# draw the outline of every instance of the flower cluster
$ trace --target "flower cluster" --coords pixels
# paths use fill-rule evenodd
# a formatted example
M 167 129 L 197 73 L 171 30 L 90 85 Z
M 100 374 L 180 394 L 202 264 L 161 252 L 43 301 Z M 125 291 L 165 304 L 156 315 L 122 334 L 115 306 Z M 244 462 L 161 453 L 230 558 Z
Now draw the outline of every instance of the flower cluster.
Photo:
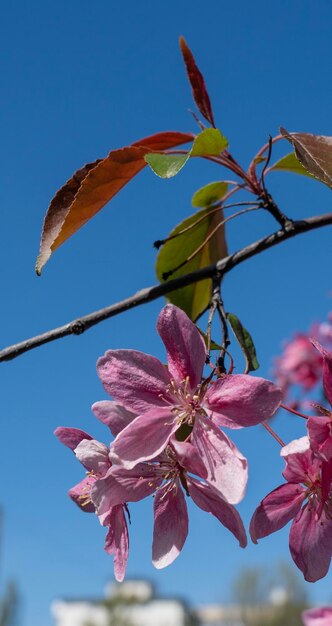
M 292 557 L 307 581 L 314 582 L 327 575 L 332 555 L 332 411 L 316 404 L 315 407 L 321 415 L 309 417 L 306 422 L 307 435 L 283 447 L 281 453 L 287 465 L 283 473 L 286 482 L 266 496 L 256 510 L 250 523 L 250 533 L 254 542 L 280 529 L 292 519 L 289 544 Z M 332 405 L 332 354 L 328 352 L 316 341 L 312 340 L 312 344 L 321 356 L 324 393 L 328 401 Z
M 188 532 L 188 518 L 186 497 L 190 497 L 199 508 L 214 515 L 237 539 L 242 548 L 247 544 L 246 533 L 239 514 L 234 506 L 244 498 L 248 474 L 247 460 L 221 428 L 237 429 L 254 425 L 270 418 L 280 406 L 282 391 L 270 381 L 248 375 L 221 374 L 217 367 L 204 377 L 206 351 L 204 340 L 196 327 L 182 310 L 168 303 L 159 314 L 157 328 L 166 348 L 168 360 L 167 367 L 153 356 L 132 350 L 110 350 L 97 362 L 97 370 L 106 391 L 113 397 L 113 401 L 96 402 L 92 408 L 94 415 L 108 427 L 115 438 L 109 447 L 97 441 L 81 430 L 61 427 L 54 432 L 61 442 L 71 449 L 87 471 L 86 477 L 69 491 L 69 495 L 83 511 L 95 512 L 103 526 L 107 527 L 105 550 L 114 556 L 115 576 L 120 582 L 125 574 L 129 545 L 126 519 L 128 504 L 154 495 L 154 525 L 152 555 L 154 565 L 158 568 L 166 567 L 177 557 L 183 546 Z

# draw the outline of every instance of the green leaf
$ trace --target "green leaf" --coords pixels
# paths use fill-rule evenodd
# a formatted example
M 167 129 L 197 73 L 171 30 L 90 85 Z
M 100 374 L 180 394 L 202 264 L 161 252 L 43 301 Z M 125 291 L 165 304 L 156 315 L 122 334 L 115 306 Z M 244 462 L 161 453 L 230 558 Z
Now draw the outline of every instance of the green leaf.
M 253 162 L 254 162 L 255 165 L 259 164 L 265 161 L 266 161 L 266 157 L 260 156 L 256 156 L 258 157 L 255 157 Z
M 212 182 L 208 184 L 196 191 L 192 198 L 192 205 L 196 208 L 207 207 L 212 204 L 219 200 L 226 194 L 228 187 L 227 183 L 221 181 L 216 182 Z
M 192 156 L 204 156 L 209 155 L 218 156 L 222 151 L 226 149 L 228 145 L 228 141 L 222 134 L 219 129 L 206 129 L 196 136 L 192 148 L 190 152 Z
M 307 176 L 312 178 L 312 176 L 303 166 L 297 158 L 294 151 L 285 156 L 277 162 L 271 167 L 271 171 L 275 170 L 282 171 L 289 171 L 289 172 Z
M 151 168 L 156 175 L 160 177 L 165 179 L 170 178 L 174 176 L 183 168 L 185 164 L 188 160 L 190 156 L 190 151 L 186 154 L 177 155 L 158 153 L 150 153 L 145 156 L 145 160 Z
M 230 324 L 234 334 L 241 348 L 245 358 L 246 364 L 246 373 L 253 371 L 259 368 L 259 363 L 257 359 L 255 347 L 251 336 L 249 332 L 244 328 L 239 320 L 236 315 L 227 312 L 227 318 Z
M 203 243 L 207 236 L 223 219 L 223 214 L 221 210 L 216 213 L 206 208 L 185 219 L 181 224 L 171 231 L 170 236 L 176 234 L 196 222 L 200 218 L 205 216 L 205 218 L 186 232 L 165 243 L 158 254 L 156 266 L 156 272 L 160 282 L 165 282 L 163 275 L 174 269 L 189 257 Z M 209 305 L 212 291 L 212 279 L 206 279 L 195 284 L 184 287 L 168 294 L 168 300 L 183 309 L 194 322 Z M 227 247 L 225 237 L 225 228 L 223 224 L 199 253 L 194 256 L 191 260 L 182 267 L 174 272 L 169 278 L 176 278 L 210 264 L 227 255 Z
M 151 168 L 155 174 L 162 178 L 167 179 L 176 175 L 184 166 L 191 156 L 206 156 L 208 155 L 217 156 L 228 146 L 228 142 L 218 129 L 206 129 L 196 136 L 191 149 L 188 153 L 183 154 L 150 153 L 145 156 L 145 160 Z

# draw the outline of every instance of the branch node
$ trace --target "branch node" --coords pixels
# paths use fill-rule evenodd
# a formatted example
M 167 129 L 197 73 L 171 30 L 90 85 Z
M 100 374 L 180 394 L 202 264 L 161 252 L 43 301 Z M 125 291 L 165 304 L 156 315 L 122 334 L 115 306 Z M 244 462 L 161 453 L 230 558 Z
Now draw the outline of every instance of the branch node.
M 80 335 L 85 332 L 86 327 L 83 321 L 79 320 L 75 320 L 75 321 L 71 323 L 70 328 L 72 334 L 76 335 Z

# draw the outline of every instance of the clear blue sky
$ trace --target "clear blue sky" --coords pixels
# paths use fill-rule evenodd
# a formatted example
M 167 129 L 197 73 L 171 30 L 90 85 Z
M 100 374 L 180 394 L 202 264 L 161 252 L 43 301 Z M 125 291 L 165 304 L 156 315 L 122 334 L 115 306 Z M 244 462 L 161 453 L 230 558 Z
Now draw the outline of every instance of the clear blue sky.
M 1 345 L 6 346 L 130 295 L 141 287 L 155 283 L 153 242 L 190 213 L 190 196 L 200 185 L 221 177 L 215 166 L 193 162 L 175 179 L 164 183 L 146 170 L 53 257 L 40 279 L 35 276 L 34 268 L 43 217 L 52 195 L 78 167 L 138 138 L 162 130 L 196 130 L 187 109 L 193 106 L 178 47 L 178 35 L 183 34 L 192 48 L 207 81 L 218 125 L 230 140 L 233 153 L 245 163 L 280 125 L 293 130 L 331 135 L 331 46 L 332 6 L 327 0 L 318 3 L 296 0 L 238 2 L 183 0 L 164 3 L 72 0 L 17 2 L 2 6 L 1 33 L 1 247 Z M 103 551 L 104 533 L 93 516 L 83 515 L 68 499 L 65 491 L 82 477 L 81 469 L 70 452 L 60 446 L 51 433 L 58 424 L 81 427 L 107 442 L 107 433 L 93 418 L 89 408 L 94 401 L 107 398 L 95 373 L 95 361 L 108 348 L 132 347 L 163 357 L 163 350 L 155 331 L 155 320 L 163 302 L 158 301 L 106 322 L 78 338 L 67 338 L 1 365 L 1 500 L 5 513 L 2 577 L 13 577 L 21 587 L 23 626 L 50 626 L 49 605 L 54 597 L 97 595 L 112 574 L 112 561 Z M 331 227 L 289 242 L 237 268 L 225 281 L 225 306 L 240 316 L 255 338 L 263 375 L 269 375 L 272 356 L 278 353 L 283 338 L 325 316 L 330 307 Z M 243 566 L 288 560 L 287 530 L 242 551 L 229 534 L 208 516 L 191 507 L 190 534 L 182 555 L 172 567 L 158 573 L 150 565 L 152 517 L 150 501 L 132 507 L 131 548 L 128 575 L 153 577 L 162 593 L 183 595 L 197 603 L 229 600 L 231 580 Z M 280 464 L 277 445 L 260 428 L 237 433 L 236 442 L 249 459 L 251 470 L 247 499 L 240 507 L 246 522 L 260 499 L 279 483 Z M 268 185 L 282 208 L 296 218 L 330 210 L 330 190 L 304 178 L 272 174 Z M 228 228 L 229 248 L 234 250 L 275 228 L 272 218 L 249 215 Z M 331 572 L 325 580 L 309 587 L 314 601 L 331 601 Z M 302 433 L 299 423 L 280 416 L 276 427 L 287 441 Z

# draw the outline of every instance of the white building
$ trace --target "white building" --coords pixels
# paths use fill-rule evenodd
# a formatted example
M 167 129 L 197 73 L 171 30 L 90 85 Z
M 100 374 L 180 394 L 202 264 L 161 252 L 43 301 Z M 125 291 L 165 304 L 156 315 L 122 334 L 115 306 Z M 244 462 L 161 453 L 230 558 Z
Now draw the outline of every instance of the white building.
M 124 626 L 191 626 L 193 622 L 192 616 L 185 603 L 177 599 L 159 598 L 155 596 L 153 587 L 149 582 L 140 580 L 128 580 L 120 585 L 111 584 L 106 587 L 104 599 L 96 600 L 57 600 L 52 604 L 51 611 L 55 621 L 55 626 L 110 626 L 114 624 Z

